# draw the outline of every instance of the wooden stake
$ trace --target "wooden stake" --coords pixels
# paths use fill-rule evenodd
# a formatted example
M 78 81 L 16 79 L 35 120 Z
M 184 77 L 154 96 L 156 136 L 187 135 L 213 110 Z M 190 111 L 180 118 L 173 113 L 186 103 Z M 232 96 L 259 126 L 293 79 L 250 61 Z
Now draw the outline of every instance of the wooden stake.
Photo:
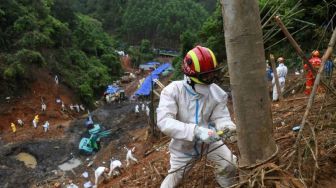
M 306 57 L 304 53 L 301 48 L 300 48 L 298 44 L 289 32 L 281 20 L 279 16 L 278 16 L 274 17 L 274 18 L 277 24 L 281 29 L 284 34 L 292 45 L 298 54 L 302 59 L 308 63 L 309 68 L 310 68 L 313 72 L 314 70 L 313 66 L 309 63 L 309 61 Z
M 282 95 L 283 96 L 281 92 L 279 80 L 277 72 L 275 63 L 275 59 L 273 55 L 274 54 L 270 54 L 270 60 L 273 72 L 273 74 L 275 81 L 277 91 L 279 96 L 279 100 L 282 100 L 283 99 Z

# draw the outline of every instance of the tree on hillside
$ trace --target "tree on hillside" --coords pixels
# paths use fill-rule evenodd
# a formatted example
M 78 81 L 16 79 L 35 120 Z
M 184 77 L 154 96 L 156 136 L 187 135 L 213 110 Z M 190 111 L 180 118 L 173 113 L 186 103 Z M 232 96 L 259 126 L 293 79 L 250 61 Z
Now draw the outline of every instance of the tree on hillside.
M 131 46 L 128 50 L 129 55 L 130 55 L 133 66 L 137 67 L 138 66 L 142 63 L 149 62 L 147 61 L 153 60 L 154 56 L 154 54 L 151 48 L 151 45 L 149 40 L 143 39 L 140 46 Z
M 76 10 L 84 14 L 89 15 L 103 23 L 103 27 L 108 31 L 114 33 L 122 26 L 122 16 L 124 13 L 125 7 L 126 9 L 127 0 L 72 0 L 74 1 L 73 5 Z
M 213 13 L 211 12 L 215 11 L 217 2 L 219 1 L 217 0 L 194 0 L 197 2 L 201 4 L 205 9 L 206 10 L 210 13 Z
M 252 166 L 256 164 L 261 163 L 271 158 L 276 153 L 277 148 L 273 137 L 271 107 L 265 74 L 265 57 L 263 45 L 261 25 L 257 0 L 250 1 L 238 0 L 221 0 L 223 7 L 222 11 L 225 35 L 226 50 L 229 68 L 231 89 L 232 89 L 233 103 L 237 125 L 238 139 L 238 145 L 241 157 L 239 162 L 240 166 Z
M 185 31 L 190 30 L 196 32 L 215 7 L 216 0 L 204 1 L 206 0 L 70 0 L 74 1 L 73 6 L 75 9 L 83 14 L 89 15 L 103 23 L 103 27 L 109 32 L 121 37 L 126 40 L 126 42 L 132 45 L 139 45 L 142 39 L 147 39 L 151 41 L 154 46 L 165 48 L 178 48 L 179 44 L 179 35 Z M 56 0 L 60 2 L 65 0 Z
M 52 7 L 51 8 L 51 12 L 54 17 L 63 22 L 65 22 L 69 24 L 69 25 L 71 29 L 74 25 L 76 19 L 75 16 L 75 11 L 74 6 L 75 0 L 54 0 L 54 3 Z
M 199 39 L 204 45 L 213 50 L 216 55 L 216 57 L 219 62 L 223 62 L 226 58 L 225 48 L 225 43 L 223 43 L 224 39 L 223 20 L 221 12 L 221 7 L 219 3 L 218 3 L 216 9 L 210 17 L 206 20 L 202 26 L 201 30 L 198 33 Z
M 181 66 L 183 59 L 185 55 L 189 50 L 193 49 L 198 41 L 197 34 L 189 31 L 187 31 L 180 35 L 180 53 L 178 57 L 174 58 L 173 62 L 172 62 L 175 69 L 173 76 L 173 79 L 183 79 L 183 73 L 181 70 Z
M 185 1 L 177 0 L 164 1 L 150 0 L 129 0 L 122 21 L 123 24 L 122 35 L 126 37 L 124 38 L 132 44 L 139 44 L 142 39 L 148 39 L 156 46 L 171 48 L 177 48 L 179 42 L 180 34 L 187 30 L 195 32 L 199 29 L 201 25 L 208 15 L 204 8 L 200 5 L 192 0 L 183 0 Z

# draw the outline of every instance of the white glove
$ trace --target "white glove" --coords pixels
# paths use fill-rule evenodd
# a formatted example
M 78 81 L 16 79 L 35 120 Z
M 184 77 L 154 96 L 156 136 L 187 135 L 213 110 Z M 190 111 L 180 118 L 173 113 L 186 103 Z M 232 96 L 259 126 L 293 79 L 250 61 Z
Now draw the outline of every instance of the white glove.
M 194 130 L 195 136 L 195 137 L 199 139 L 203 142 L 208 143 L 210 143 L 220 140 L 220 138 L 217 133 L 213 130 L 206 128 L 198 126 L 196 126 Z
M 215 126 L 218 132 L 219 131 L 229 132 L 233 133 L 236 132 L 236 125 L 231 121 L 227 121 L 229 122 L 219 124 L 215 124 L 217 125 Z

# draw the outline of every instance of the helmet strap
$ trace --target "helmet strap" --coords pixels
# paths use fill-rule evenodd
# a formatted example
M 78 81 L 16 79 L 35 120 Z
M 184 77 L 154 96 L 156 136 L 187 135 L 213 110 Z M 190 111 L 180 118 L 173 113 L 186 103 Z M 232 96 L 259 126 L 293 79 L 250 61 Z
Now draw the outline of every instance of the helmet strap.
M 186 76 L 187 79 L 186 80 L 187 84 L 191 86 L 194 91 L 196 91 L 195 88 L 195 82 L 188 76 Z

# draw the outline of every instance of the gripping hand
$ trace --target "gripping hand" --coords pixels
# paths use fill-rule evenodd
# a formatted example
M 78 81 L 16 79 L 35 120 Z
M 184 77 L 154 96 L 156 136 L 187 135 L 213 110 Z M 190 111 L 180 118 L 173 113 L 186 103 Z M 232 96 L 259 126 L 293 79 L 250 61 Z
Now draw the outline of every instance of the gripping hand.
M 214 130 L 202 127 L 196 126 L 194 131 L 195 135 L 195 137 L 202 141 L 202 142 L 209 143 L 215 142 L 219 140 L 220 138 L 216 132 L 215 130 L 214 132 Z

